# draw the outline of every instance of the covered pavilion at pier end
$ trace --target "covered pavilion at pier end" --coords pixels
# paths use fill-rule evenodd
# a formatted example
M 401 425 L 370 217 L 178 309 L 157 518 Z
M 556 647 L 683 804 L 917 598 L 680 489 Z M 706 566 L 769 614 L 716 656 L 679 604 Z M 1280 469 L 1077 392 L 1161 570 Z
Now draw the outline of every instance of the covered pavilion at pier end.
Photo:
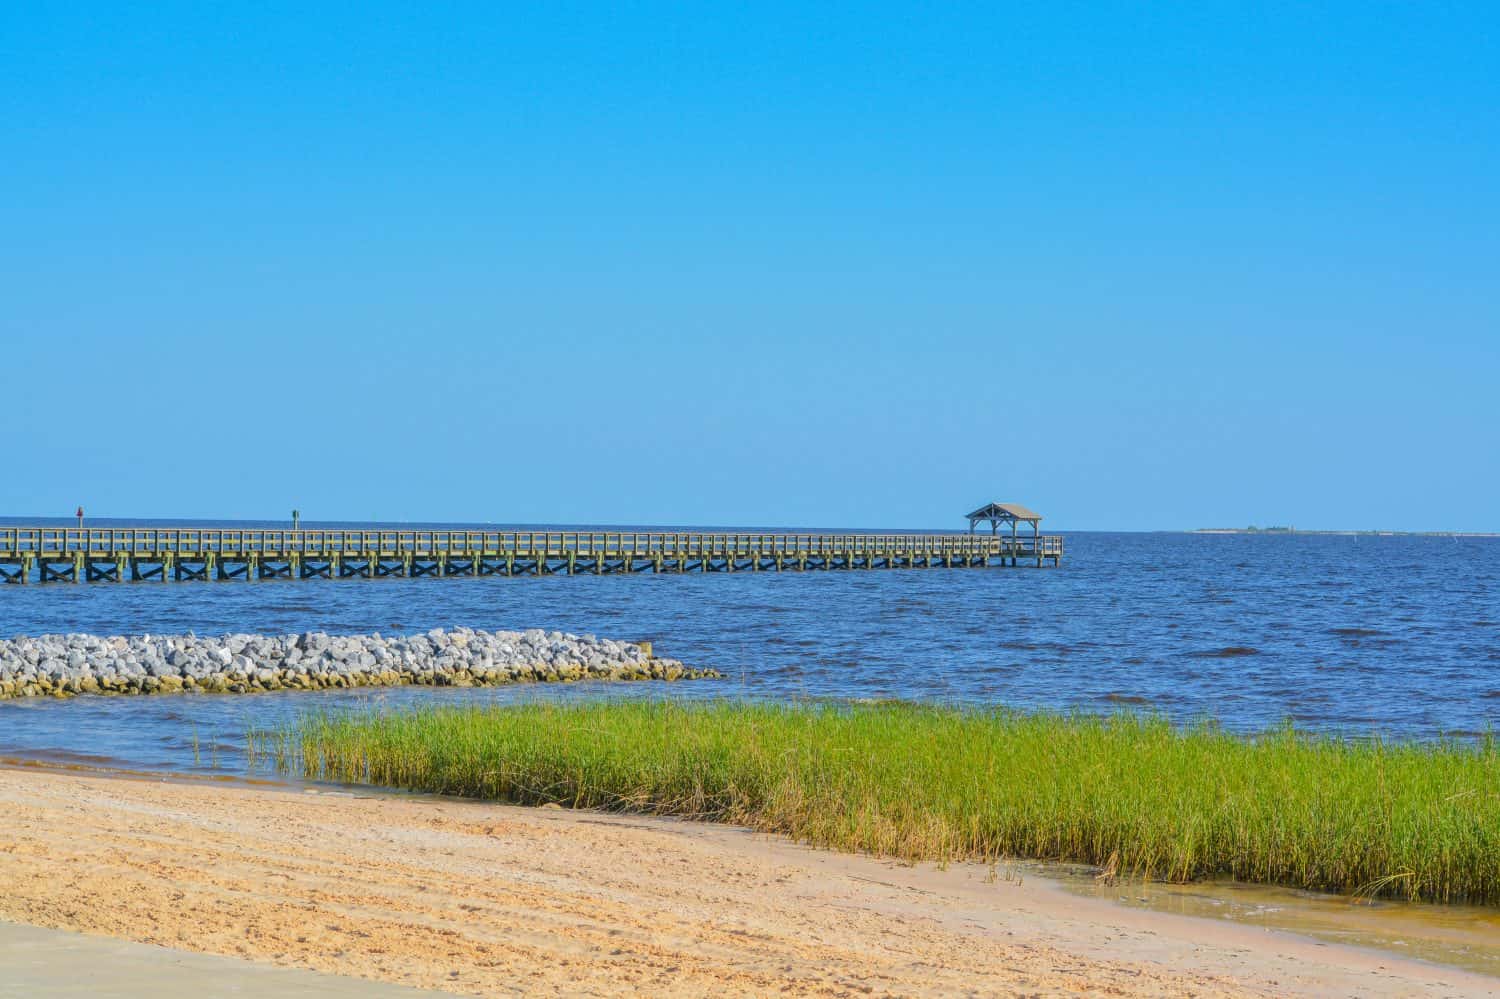
M 1039 525 L 1043 517 L 1039 514 L 1020 504 L 1012 503 L 991 502 L 967 515 L 970 533 L 974 534 L 977 524 L 988 521 L 992 526 L 992 535 L 997 534 L 999 526 L 1008 523 L 1011 528 L 1012 539 L 1017 539 L 1019 523 L 1027 523 L 1031 525 L 1034 539 L 1040 537 Z

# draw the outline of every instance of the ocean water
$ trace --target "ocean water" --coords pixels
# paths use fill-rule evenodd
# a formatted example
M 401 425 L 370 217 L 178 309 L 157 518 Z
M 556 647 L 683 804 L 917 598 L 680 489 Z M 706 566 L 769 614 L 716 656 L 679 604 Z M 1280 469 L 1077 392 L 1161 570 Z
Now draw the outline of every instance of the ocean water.
M 239 770 L 245 732 L 311 708 L 597 696 L 899 698 L 1101 712 L 1129 709 L 1161 712 L 1185 724 L 1209 718 L 1237 732 L 1261 730 L 1289 720 L 1308 730 L 1424 739 L 1484 733 L 1500 719 L 1500 540 L 1492 538 L 1068 533 L 1066 557 L 1060 569 L 906 570 L 516 578 L 0 586 L 0 636 L 54 632 L 418 632 L 434 627 L 543 628 L 653 641 L 659 653 L 723 671 L 725 681 L 675 684 L 582 684 L 470 690 L 415 688 L 370 691 L 0 702 L 0 756 L 49 758 L 156 769 Z

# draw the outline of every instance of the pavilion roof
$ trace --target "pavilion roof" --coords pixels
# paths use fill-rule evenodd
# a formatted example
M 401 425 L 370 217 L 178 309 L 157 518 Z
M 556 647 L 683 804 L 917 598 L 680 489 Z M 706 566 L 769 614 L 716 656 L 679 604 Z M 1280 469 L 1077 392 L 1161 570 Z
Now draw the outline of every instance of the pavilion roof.
M 967 515 L 970 520 L 1022 521 L 1035 523 L 1043 519 L 1041 515 L 1020 504 L 993 502 Z

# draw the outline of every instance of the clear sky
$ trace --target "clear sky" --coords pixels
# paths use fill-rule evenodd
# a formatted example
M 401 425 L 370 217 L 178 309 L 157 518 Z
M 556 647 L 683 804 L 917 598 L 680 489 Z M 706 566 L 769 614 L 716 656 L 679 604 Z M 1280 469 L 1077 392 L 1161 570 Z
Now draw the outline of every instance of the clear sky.
M 95 516 L 278 517 L 297 505 L 307 518 L 947 527 L 990 498 L 1028 503 L 1057 528 L 1140 529 L 1252 524 L 1500 530 L 1500 6 L 1493 4 L 380 4 L 69 4 L 4 4 L 0 39 L 0 514 L 66 515 L 80 502 Z

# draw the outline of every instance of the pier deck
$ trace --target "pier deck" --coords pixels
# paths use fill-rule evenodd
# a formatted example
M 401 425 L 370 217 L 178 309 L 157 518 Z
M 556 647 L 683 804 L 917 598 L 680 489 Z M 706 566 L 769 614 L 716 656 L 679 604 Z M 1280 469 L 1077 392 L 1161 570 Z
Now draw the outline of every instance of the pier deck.
M 1059 565 L 1063 554 L 1063 538 L 1049 535 L 1018 537 L 947 534 L 863 534 L 341 530 L 12 528 L 0 528 L 0 582 L 15 583 L 374 578 L 389 577 L 711 572 Z

